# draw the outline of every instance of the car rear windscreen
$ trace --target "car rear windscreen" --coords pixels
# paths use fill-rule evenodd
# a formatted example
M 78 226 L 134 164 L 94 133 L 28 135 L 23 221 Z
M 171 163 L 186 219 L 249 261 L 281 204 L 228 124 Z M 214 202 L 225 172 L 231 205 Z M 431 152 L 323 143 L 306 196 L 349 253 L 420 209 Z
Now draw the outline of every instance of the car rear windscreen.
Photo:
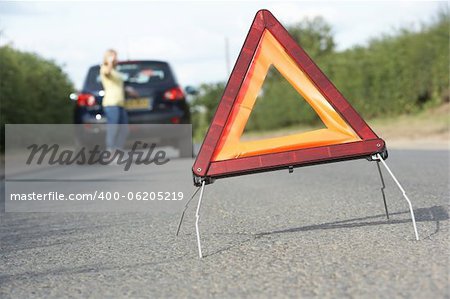
M 169 80 L 173 80 L 169 67 L 166 63 L 150 62 L 139 62 L 137 63 L 124 63 L 118 64 L 116 69 L 121 75 L 126 84 L 135 86 L 156 85 L 159 83 L 165 82 Z M 100 66 L 90 67 L 85 84 L 85 89 L 90 90 L 102 90 L 101 79 L 99 73 Z

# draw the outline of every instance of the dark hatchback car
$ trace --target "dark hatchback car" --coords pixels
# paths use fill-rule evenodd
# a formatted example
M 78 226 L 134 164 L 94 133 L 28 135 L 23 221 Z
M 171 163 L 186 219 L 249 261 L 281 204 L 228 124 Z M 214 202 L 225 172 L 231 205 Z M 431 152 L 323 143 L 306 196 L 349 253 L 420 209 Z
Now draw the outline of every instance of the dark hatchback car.
M 189 106 L 186 100 L 186 92 L 193 95 L 196 91 L 191 87 L 187 87 L 185 93 L 178 83 L 172 70 L 167 62 L 159 61 L 124 61 L 117 64 L 117 69 L 123 77 L 126 89 L 133 89 L 133 97 L 126 91 L 125 100 L 125 107 L 130 125 L 136 124 L 135 129 L 139 128 L 139 124 L 190 124 Z M 100 69 L 99 64 L 89 68 L 82 90 L 78 93 L 70 96 L 76 102 L 74 114 L 74 124 L 83 124 L 83 132 L 77 132 L 77 144 L 84 146 L 89 146 L 104 138 L 104 125 L 107 121 L 102 106 L 104 92 L 99 73 Z M 180 148 L 180 156 L 186 156 L 192 155 L 192 145 L 188 148 L 179 146 L 181 139 L 177 136 L 165 136 L 165 140 L 159 141 L 164 145 L 170 145 Z
M 117 69 L 123 76 L 125 86 L 131 88 L 140 95 L 133 97 L 126 95 L 125 107 L 127 111 L 130 124 L 186 124 L 190 123 L 190 113 L 185 94 L 179 85 L 172 70 L 167 62 L 157 61 L 125 61 L 118 64 Z M 101 104 L 104 94 L 99 73 L 100 65 L 90 67 L 81 92 L 76 97 L 77 104 L 75 109 L 74 120 L 75 124 L 86 124 L 105 123 L 106 121 Z

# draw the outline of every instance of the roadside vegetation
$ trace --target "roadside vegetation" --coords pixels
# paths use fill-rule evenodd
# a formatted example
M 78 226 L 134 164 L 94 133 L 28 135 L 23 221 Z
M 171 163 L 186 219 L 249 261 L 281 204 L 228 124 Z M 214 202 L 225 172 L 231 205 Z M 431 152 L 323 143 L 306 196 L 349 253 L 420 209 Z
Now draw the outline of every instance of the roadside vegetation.
M 8 45 L 0 47 L 0 124 L 1 128 L 0 145 L 0 149 L 4 151 L 4 144 L 5 124 L 21 124 L 34 123 L 47 124 L 70 123 L 72 120 L 72 105 L 67 97 L 74 89 L 72 83 L 62 69 L 55 62 L 43 58 L 35 54 L 26 52 L 19 51 Z
M 417 29 L 400 28 L 371 40 L 364 46 L 358 46 L 342 51 L 337 51 L 332 28 L 323 18 L 305 19 L 298 23 L 287 27 L 294 39 L 302 46 L 360 114 L 366 119 L 392 118 L 403 114 L 416 115 L 423 111 L 449 102 L 449 38 L 450 19 L 448 11 L 443 9 L 437 13 L 433 20 Z M 313 127 L 322 123 L 315 113 L 281 75 L 274 69 L 268 73 L 263 86 L 263 91 L 258 98 L 246 128 L 246 134 L 254 135 L 263 132 L 295 127 Z M 224 82 L 201 85 L 199 94 L 193 101 L 193 122 L 196 141 L 202 139 L 212 118 L 225 86 Z

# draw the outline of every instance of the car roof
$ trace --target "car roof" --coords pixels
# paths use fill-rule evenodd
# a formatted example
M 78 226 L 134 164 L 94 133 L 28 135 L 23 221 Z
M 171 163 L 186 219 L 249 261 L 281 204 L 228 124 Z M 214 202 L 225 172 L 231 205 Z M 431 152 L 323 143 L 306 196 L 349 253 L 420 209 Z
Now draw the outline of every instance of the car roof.
M 121 61 L 117 62 L 120 64 L 133 63 L 155 63 L 168 64 L 168 63 L 164 61 L 152 60 L 127 60 L 123 61 Z
M 154 60 L 126 60 L 124 61 L 119 61 L 118 64 L 123 64 L 140 63 L 149 63 L 162 64 L 169 65 L 168 62 L 164 61 Z M 89 68 L 96 68 L 100 66 L 99 64 L 95 64 L 97 65 L 93 65 Z

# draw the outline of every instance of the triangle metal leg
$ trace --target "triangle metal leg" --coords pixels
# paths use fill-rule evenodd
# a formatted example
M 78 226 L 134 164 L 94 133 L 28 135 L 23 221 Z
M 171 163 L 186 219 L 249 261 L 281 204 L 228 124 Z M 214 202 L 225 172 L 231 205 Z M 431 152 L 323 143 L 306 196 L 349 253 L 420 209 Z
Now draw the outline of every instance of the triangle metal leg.
M 380 166 L 380 161 L 376 161 L 377 163 L 377 167 L 380 177 L 381 182 L 382 184 L 381 191 L 384 203 L 385 210 L 387 219 L 389 220 L 389 214 L 387 206 L 385 192 L 384 193 L 385 185 L 384 179 L 383 177 Z
M 405 191 L 399 182 L 386 163 L 380 154 L 376 154 L 376 158 L 380 161 L 389 173 L 401 191 L 409 206 L 409 208 L 413 224 L 415 235 L 416 240 L 419 240 L 419 237 L 416 225 L 415 217 L 413 209 L 411 202 L 407 196 Z
M 196 189 L 196 190 L 191 197 L 187 202 L 185 205 L 184 209 L 181 215 L 177 230 L 176 235 L 177 237 L 179 234 L 179 233 L 184 217 L 186 211 L 190 203 L 195 196 L 198 192 L 200 189 L 200 187 Z
M 195 222 L 197 241 L 199 257 L 201 258 L 203 257 L 202 252 L 200 236 L 199 225 L 200 213 L 199 215 L 205 185 L 205 181 L 202 181 L 202 185 L 198 188 L 187 202 L 181 215 L 176 234 L 176 236 L 178 236 L 184 217 L 186 211 L 190 203 L 195 196 L 198 192 L 200 189 L 200 194 L 197 207 L 196 214 L 196 222 Z
M 205 185 L 205 181 L 202 181 L 201 189 L 197 207 L 196 214 L 196 224 L 195 222 L 197 239 L 198 248 L 199 258 L 201 258 L 203 257 L 202 252 L 200 236 L 199 227 L 199 220 L 200 218 L 199 213 L 201 205 L 203 194 L 204 189 Z

